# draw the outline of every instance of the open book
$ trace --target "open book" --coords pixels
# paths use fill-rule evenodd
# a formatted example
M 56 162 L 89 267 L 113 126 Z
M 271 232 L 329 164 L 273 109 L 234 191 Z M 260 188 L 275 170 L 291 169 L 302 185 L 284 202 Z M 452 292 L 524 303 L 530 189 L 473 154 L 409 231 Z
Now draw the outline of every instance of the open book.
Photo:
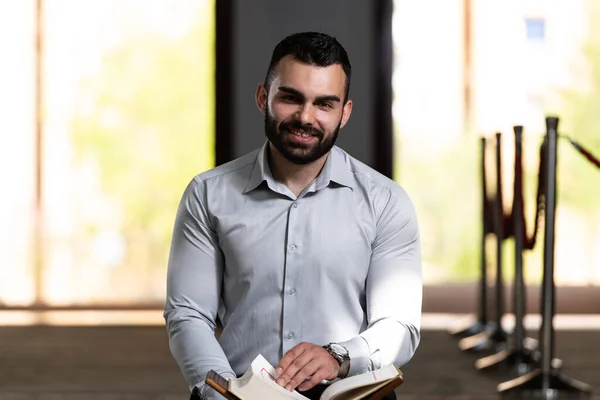
M 240 378 L 227 380 L 214 371 L 210 371 L 205 382 L 227 398 L 233 400 L 257 400 L 261 399 L 280 400 L 294 399 L 303 400 L 308 399 L 297 391 L 290 392 L 277 384 L 275 368 L 260 354 L 254 360 L 249 368 Z M 393 364 L 377 370 L 342 379 L 330 385 L 322 394 L 321 400 L 341 400 L 378 399 L 393 390 L 403 382 L 402 372 Z

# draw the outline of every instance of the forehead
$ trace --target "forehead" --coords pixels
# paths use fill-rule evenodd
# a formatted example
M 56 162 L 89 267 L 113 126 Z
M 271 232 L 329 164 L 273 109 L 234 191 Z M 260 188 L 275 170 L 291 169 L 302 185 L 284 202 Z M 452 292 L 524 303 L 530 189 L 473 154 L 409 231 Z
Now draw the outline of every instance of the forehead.
M 292 87 L 307 96 L 328 95 L 337 95 L 342 98 L 345 90 L 346 76 L 340 64 L 335 64 L 325 67 L 319 67 L 303 63 L 290 56 L 286 56 L 279 61 L 277 69 L 277 73 L 272 83 L 272 87 L 275 88 L 282 86 Z

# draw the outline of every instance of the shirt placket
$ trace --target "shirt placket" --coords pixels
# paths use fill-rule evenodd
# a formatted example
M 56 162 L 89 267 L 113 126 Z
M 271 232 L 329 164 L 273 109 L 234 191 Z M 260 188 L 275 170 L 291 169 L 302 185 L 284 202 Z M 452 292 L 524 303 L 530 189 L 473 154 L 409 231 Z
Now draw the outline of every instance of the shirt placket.
M 282 345 L 283 355 L 301 341 L 301 329 L 299 316 L 297 278 L 301 262 L 301 256 L 303 251 L 301 237 L 296 233 L 302 231 L 297 227 L 301 220 L 300 215 L 301 209 L 299 200 L 296 200 L 289 209 L 287 229 L 286 235 L 288 239 L 286 245 L 286 254 L 283 308 Z

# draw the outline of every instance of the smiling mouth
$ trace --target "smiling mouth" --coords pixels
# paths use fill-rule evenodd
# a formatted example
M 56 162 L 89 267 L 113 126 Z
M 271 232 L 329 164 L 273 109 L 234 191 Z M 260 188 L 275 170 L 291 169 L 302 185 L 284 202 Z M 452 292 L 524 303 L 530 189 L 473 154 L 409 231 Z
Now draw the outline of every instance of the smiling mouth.
M 300 129 L 286 129 L 288 133 L 300 138 L 306 139 L 310 138 L 314 136 L 316 137 L 317 136 Z
M 302 130 L 288 129 L 287 132 L 298 137 L 304 138 L 308 138 L 313 136 L 315 136 Z

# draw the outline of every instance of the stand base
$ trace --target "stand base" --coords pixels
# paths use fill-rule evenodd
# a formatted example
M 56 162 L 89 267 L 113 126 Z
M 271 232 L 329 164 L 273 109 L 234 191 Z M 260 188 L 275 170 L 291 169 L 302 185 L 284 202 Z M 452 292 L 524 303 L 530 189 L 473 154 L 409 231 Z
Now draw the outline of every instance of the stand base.
M 506 382 L 501 383 L 497 386 L 497 390 L 502 396 L 516 398 L 536 399 L 583 398 L 591 395 L 591 386 L 573 379 L 561 374 L 557 370 L 553 370 L 545 376 L 539 368 L 527 374 Z
M 461 324 L 455 327 L 448 330 L 448 333 L 452 336 L 460 337 L 461 338 L 473 336 L 486 330 L 488 324 L 481 322 L 481 320 L 477 321 L 470 320 L 469 322 Z
M 495 354 L 478 359 L 475 363 L 476 369 L 484 371 L 487 370 L 501 370 L 507 372 L 512 376 L 521 376 L 540 366 L 540 360 L 539 353 L 533 349 L 523 346 L 518 350 L 514 345 L 510 345 L 509 347 Z M 562 361 L 556 358 L 552 360 L 552 368 L 559 369 L 562 367 Z
M 503 349 L 508 341 L 508 334 L 498 324 L 494 323 L 489 325 L 487 330 L 475 335 L 461 339 L 458 343 L 460 350 L 467 352 L 494 351 L 499 351 Z

